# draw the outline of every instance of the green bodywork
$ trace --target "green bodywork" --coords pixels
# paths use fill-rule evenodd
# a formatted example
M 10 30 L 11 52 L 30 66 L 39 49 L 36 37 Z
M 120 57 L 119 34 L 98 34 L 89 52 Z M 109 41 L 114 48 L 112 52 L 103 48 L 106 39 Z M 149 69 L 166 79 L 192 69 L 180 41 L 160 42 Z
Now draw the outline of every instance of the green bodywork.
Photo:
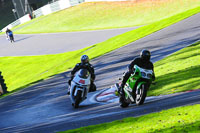
M 130 98 L 132 102 L 133 100 L 133 92 L 134 92 L 138 89 L 139 89 L 142 84 L 146 84 L 147 82 L 143 80 L 142 80 L 137 83 L 137 87 L 134 86 L 136 86 L 136 82 L 140 79 L 143 78 L 142 75 L 142 74 L 139 67 L 136 65 L 134 67 L 134 73 L 132 74 L 131 75 L 127 81 L 124 87 L 125 94 L 125 98 L 127 99 Z M 152 80 L 152 76 L 150 79 L 148 79 L 150 82 L 151 84 Z

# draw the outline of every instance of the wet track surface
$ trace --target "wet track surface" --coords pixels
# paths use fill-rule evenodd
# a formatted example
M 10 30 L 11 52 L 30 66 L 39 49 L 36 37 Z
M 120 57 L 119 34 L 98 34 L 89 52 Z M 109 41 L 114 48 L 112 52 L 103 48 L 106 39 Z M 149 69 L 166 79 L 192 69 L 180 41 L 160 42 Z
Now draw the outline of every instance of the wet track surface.
M 180 49 L 200 39 L 200 13 L 193 16 L 180 22 L 152 34 L 134 42 L 126 46 L 109 53 L 96 59 L 92 60 L 92 64 L 94 64 L 95 70 L 97 75 L 96 84 L 98 88 L 98 92 L 90 93 L 88 100 L 83 103 L 78 109 L 73 109 L 69 98 L 66 94 L 68 72 L 57 75 L 47 80 L 41 82 L 35 85 L 0 100 L 0 132 L 54 132 L 77 128 L 83 126 L 91 125 L 121 119 L 125 117 L 134 116 L 134 117 L 175 107 L 193 104 L 200 104 L 200 91 L 189 92 L 181 93 L 173 95 L 157 97 L 153 99 L 145 101 L 145 105 L 139 106 L 132 105 L 129 107 L 124 109 L 120 108 L 118 102 L 108 103 L 95 101 L 95 97 L 92 97 L 94 93 L 98 93 L 101 89 L 108 88 L 115 83 L 118 82 L 118 77 L 121 77 L 123 72 L 134 57 L 138 56 L 140 51 L 143 49 L 150 49 L 152 53 L 152 61 L 155 62 Z

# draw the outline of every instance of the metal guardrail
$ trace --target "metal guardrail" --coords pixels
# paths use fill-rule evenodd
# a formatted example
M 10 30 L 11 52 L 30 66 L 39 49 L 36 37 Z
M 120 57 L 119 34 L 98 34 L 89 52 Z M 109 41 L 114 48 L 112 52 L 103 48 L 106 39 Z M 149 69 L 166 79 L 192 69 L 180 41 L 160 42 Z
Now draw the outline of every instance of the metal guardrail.
M 56 12 L 62 10 L 61 6 L 60 8 L 60 3 L 59 2 L 61 1 L 57 1 L 55 2 L 54 2 L 50 4 L 49 4 L 51 11 L 51 13 Z M 42 9 L 43 7 L 40 8 L 34 11 L 33 12 L 34 17 L 38 17 L 44 15 Z M 83 0 L 71 0 L 69 1 L 71 6 L 74 6 L 79 4 L 85 1 Z
M 79 4 L 85 1 L 81 0 L 70 0 L 71 7 L 72 6 L 74 6 Z
M 71 4 L 67 7 L 68 6 L 64 7 L 67 8 L 71 6 L 74 6 L 83 2 L 85 1 L 83 0 L 60 0 L 58 1 L 56 1 L 52 3 L 46 5 L 32 12 L 32 14 L 31 14 L 33 18 L 35 18 L 45 15 L 55 12 L 65 9 L 60 7 L 63 6 L 59 4 L 62 4 L 59 2 L 61 1 L 66 3 L 61 3 L 63 4 L 68 3 Z M 23 23 L 20 19 L 17 20 L 8 25 L 4 28 L 3 27 L 2 31 L 8 28 L 11 28 Z
M 50 5 L 51 11 L 54 12 L 59 11 L 61 9 L 60 6 L 59 1 L 55 2 L 51 4 Z
M 59 0 L 57 1 L 56 1 L 52 3 L 46 5 L 32 12 L 32 17 L 36 18 L 41 16 L 49 14 L 55 12 L 62 10 L 65 8 L 69 8 L 68 7 L 77 5 L 84 2 L 91 1 L 102 1 L 100 0 Z M 3 27 L 2 31 L 6 29 L 7 28 L 11 28 L 23 23 L 24 23 L 21 19 L 21 22 L 19 18 L 18 20 L 15 21 L 10 24 L 4 28 Z M 104 0 L 107 1 L 127 1 L 125 0 Z M 63 9 L 63 5 L 61 4 L 65 4 L 64 7 Z M 1 33 L 1 29 L 0 31 Z
M 51 12 L 51 13 L 56 12 L 62 10 L 61 6 L 60 8 L 60 3 L 59 2 L 61 1 L 58 1 L 54 2 L 50 4 L 47 4 L 50 6 Z M 43 15 L 44 15 L 42 9 L 43 7 L 40 8 L 34 11 L 33 12 L 32 16 L 35 18 L 39 17 Z M 74 6 L 84 2 L 84 0 L 71 0 L 69 1 L 71 6 Z
M 38 9 L 34 11 L 33 12 L 32 16 L 35 18 L 39 17 L 43 15 L 42 10 L 40 7 L 39 9 Z
M 19 19 L 11 23 L 12 27 L 16 26 L 22 23 L 20 21 Z

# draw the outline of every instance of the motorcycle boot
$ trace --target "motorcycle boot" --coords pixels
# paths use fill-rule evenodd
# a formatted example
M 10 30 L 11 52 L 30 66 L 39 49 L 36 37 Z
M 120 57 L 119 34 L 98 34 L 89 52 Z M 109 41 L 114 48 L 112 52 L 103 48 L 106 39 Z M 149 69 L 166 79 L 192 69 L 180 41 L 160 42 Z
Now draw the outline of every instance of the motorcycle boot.
M 92 80 L 91 82 L 91 86 L 90 84 L 89 92 L 93 92 L 96 91 L 96 86 Z
M 70 91 L 71 85 L 69 85 L 67 89 L 67 95 L 70 95 Z
M 125 95 L 125 93 L 123 87 L 124 89 L 124 84 L 122 82 L 121 85 L 117 87 L 118 89 L 118 94 L 122 97 L 126 96 Z
M 70 95 L 70 89 L 72 78 L 68 81 L 68 85 L 69 85 L 67 89 L 69 89 L 67 91 L 67 95 Z

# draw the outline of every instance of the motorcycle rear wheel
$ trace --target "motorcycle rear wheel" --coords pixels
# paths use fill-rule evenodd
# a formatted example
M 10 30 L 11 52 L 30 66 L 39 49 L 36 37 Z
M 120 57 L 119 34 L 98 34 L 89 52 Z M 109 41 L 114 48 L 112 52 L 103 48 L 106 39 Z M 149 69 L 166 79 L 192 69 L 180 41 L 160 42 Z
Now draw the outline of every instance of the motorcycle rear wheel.
M 144 84 L 142 84 L 139 89 L 139 93 L 138 95 L 136 91 L 136 96 L 135 101 L 136 105 L 140 105 L 144 103 L 147 93 L 147 86 Z

